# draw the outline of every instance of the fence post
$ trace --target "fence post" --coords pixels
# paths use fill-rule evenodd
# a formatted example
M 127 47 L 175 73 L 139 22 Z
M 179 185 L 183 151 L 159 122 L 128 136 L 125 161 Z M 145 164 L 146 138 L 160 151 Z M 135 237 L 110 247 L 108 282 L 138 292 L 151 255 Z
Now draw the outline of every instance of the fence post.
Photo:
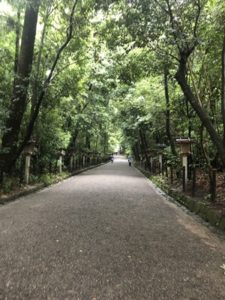
M 173 182 L 173 167 L 171 165 L 170 169 L 170 173 L 171 185 Z
M 163 157 L 161 152 L 159 155 L 159 174 L 162 175 L 163 175 Z
M 213 169 L 212 172 L 211 187 L 211 200 L 213 203 L 216 199 L 216 169 Z
M 185 173 L 186 169 L 184 165 L 182 168 L 182 178 L 183 192 L 187 191 L 186 190 L 186 171 Z
M 196 169 L 194 166 L 192 176 L 193 177 L 192 180 L 192 197 L 194 197 L 196 192 Z
M 168 177 L 168 170 L 167 161 L 165 164 L 165 172 L 167 179 Z
M 25 171 L 24 176 L 26 185 L 27 184 L 29 184 L 30 170 L 31 155 L 29 154 L 28 153 L 25 157 Z

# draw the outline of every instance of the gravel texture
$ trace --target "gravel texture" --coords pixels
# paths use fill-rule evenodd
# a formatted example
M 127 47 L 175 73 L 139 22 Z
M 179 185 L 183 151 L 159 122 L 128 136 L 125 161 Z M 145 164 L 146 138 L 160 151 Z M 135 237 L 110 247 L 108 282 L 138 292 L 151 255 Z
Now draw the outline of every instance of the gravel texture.
M 125 159 L 118 157 L 114 162 L 91 170 L 9 204 L 0 207 L 0 299 L 29 299 L 54 300 L 59 299 L 92 300 L 131 299 L 135 300 L 150 299 L 154 300 L 169 299 L 210 300 L 225 299 L 225 275 L 221 265 L 225 264 L 225 241 L 179 207 L 165 199 L 141 173 L 129 165 Z

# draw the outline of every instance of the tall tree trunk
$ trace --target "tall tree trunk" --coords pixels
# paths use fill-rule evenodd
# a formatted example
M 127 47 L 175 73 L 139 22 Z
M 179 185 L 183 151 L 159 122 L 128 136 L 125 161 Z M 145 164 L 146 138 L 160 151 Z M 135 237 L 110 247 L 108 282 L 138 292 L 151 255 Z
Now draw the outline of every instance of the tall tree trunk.
M 221 112 L 223 123 L 223 144 L 225 148 L 225 35 L 224 35 L 222 51 L 222 66 L 221 87 Z
M 91 148 L 91 143 L 90 134 L 88 133 L 86 133 L 86 136 L 85 145 L 88 150 L 92 149 Z
M 79 132 L 79 126 L 76 126 L 74 132 L 73 130 L 73 134 L 71 138 L 69 143 L 68 150 L 72 148 L 75 148 L 76 144 L 76 142 Z
M 38 14 L 40 3 L 38 0 L 31 0 L 27 2 L 25 14 L 21 45 L 18 62 L 18 66 L 13 88 L 13 96 L 12 98 L 9 116 L 6 123 L 6 132 L 3 136 L 2 142 L 3 154 L 0 155 L 0 167 L 2 171 L 8 172 L 11 166 L 12 161 L 17 149 L 21 124 L 26 107 L 27 101 L 27 92 L 30 80 L 30 76 L 32 65 L 36 32 L 36 29 Z
M 186 71 L 187 56 L 181 54 L 179 66 L 178 70 L 175 76 L 175 77 L 183 92 L 185 96 L 186 97 L 198 116 L 204 126 L 208 132 L 212 141 L 214 144 L 217 150 L 221 160 L 223 167 L 225 167 L 225 149 L 223 145 L 223 142 L 219 135 L 215 129 L 209 117 L 193 93 L 187 81 L 186 74 L 187 69 Z
M 164 87 L 165 91 L 166 107 L 166 129 L 167 137 L 169 141 L 171 148 L 172 154 L 176 156 L 177 155 L 173 138 L 172 137 L 171 130 L 170 113 L 170 100 L 169 93 L 168 80 L 168 76 L 169 74 L 167 69 L 165 66 L 164 71 Z
M 18 6 L 17 16 L 16 29 L 16 33 L 15 50 L 15 56 L 14 65 L 14 69 L 15 79 L 16 77 L 18 68 L 19 52 L 20 35 L 21 31 L 20 24 L 20 19 L 21 15 L 20 12 L 21 8 L 19 7 Z
M 79 130 L 80 120 L 78 117 L 77 123 L 76 121 L 75 127 L 74 129 L 71 137 L 70 140 L 68 147 L 68 149 L 73 148 L 75 147 L 77 138 L 79 133 Z M 77 110 L 77 114 L 82 114 L 86 108 L 89 104 L 91 102 L 86 102 L 82 108 L 78 109 Z
M 184 99 L 186 107 L 186 113 L 188 120 L 188 137 L 191 138 L 192 127 L 191 120 L 191 115 L 189 109 L 189 103 L 186 97 L 183 97 L 186 99 Z
M 40 69 L 43 51 L 44 45 L 44 41 L 46 34 L 47 29 L 47 25 L 50 14 L 50 8 L 49 6 L 46 10 L 46 13 L 44 17 L 43 27 L 42 31 L 40 44 L 38 54 L 36 67 L 35 72 L 35 76 L 33 85 L 32 98 L 31 100 L 32 104 L 31 110 L 31 114 L 33 114 L 38 100 L 38 92 L 40 88 L 41 88 L 39 83 L 40 81 Z
M 108 147 L 109 149 L 108 142 L 108 134 L 105 132 L 103 136 L 103 142 L 104 146 L 103 147 L 103 153 L 104 155 L 108 153 Z
M 140 143 L 136 142 L 133 147 L 133 151 L 135 159 L 135 160 L 139 161 L 140 160 L 139 149 L 139 144 Z
M 139 130 L 139 133 L 141 141 L 142 149 L 141 149 L 144 153 L 145 158 L 148 170 L 151 171 L 150 162 L 149 157 L 147 152 L 148 148 L 148 147 L 145 134 L 142 130 Z

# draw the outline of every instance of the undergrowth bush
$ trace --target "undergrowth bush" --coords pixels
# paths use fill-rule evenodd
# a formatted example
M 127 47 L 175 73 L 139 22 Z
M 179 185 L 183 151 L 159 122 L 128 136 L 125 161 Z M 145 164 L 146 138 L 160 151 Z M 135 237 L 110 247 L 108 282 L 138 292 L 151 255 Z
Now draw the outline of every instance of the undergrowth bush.
M 42 183 L 46 186 L 47 186 L 53 183 L 54 181 L 54 176 L 53 176 L 50 174 L 44 174 L 39 178 L 41 179 L 39 179 L 41 183 Z
M 31 174 L 30 177 L 29 181 L 31 182 L 29 183 L 36 184 L 34 183 L 39 183 L 40 181 L 40 177 L 36 175 Z
M 155 176 L 150 176 L 150 180 L 156 184 L 157 185 L 161 186 L 166 185 L 166 180 L 163 176 L 159 175 L 153 175 Z
M 40 178 L 39 180 L 42 184 L 43 182 L 45 186 L 47 186 L 51 184 L 56 183 L 67 177 L 69 173 L 67 172 L 63 172 L 59 174 L 43 174 Z
M 9 193 L 14 190 L 14 189 L 20 185 L 19 180 L 18 178 L 12 177 L 6 177 L 3 182 L 1 188 L 2 192 L 5 193 Z

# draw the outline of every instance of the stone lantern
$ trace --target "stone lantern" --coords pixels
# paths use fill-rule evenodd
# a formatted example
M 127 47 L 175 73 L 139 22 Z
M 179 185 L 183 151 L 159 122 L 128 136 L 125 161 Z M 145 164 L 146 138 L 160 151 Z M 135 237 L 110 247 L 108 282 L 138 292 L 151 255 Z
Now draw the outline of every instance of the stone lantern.
M 30 166 L 31 156 L 35 151 L 36 147 L 35 149 L 35 140 L 30 140 L 24 148 L 23 151 L 24 156 L 25 154 L 25 171 L 24 175 L 25 179 L 25 183 L 28 184 L 29 182 L 30 170 Z
M 180 139 L 176 139 L 176 143 L 180 146 L 180 153 L 182 160 L 182 166 L 185 167 L 185 184 L 187 183 L 188 177 L 188 157 L 191 153 L 191 145 L 193 142 L 193 140 L 189 138 L 178 138 Z

